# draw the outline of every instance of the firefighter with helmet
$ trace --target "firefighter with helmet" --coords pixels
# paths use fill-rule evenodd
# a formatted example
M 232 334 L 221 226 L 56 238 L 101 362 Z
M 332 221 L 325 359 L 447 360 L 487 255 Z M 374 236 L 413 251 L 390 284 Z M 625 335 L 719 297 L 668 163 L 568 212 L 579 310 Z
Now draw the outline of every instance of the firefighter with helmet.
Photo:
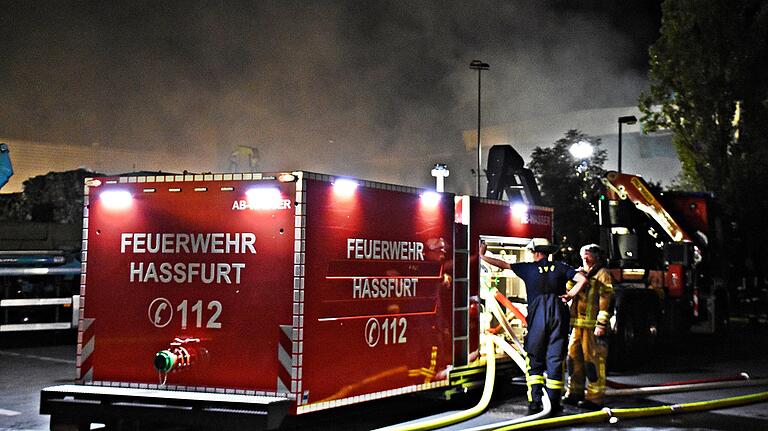
M 500 259 L 484 255 L 488 247 L 483 242 L 480 247 L 480 259 L 499 268 L 512 270 L 525 283 L 528 306 L 528 329 L 524 342 L 529 366 L 526 372 L 526 380 L 528 387 L 529 415 L 542 410 L 542 400 L 544 386 L 552 405 L 552 413 L 556 414 L 561 410 L 560 399 L 563 386 L 563 363 L 566 353 L 569 324 L 569 310 L 566 302 L 576 296 L 587 280 L 582 274 L 563 262 L 548 260 L 549 255 L 558 248 L 545 240 L 532 240 L 527 247 L 533 251 L 535 262 L 523 262 L 511 264 Z M 566 290 L 566 284 L 570 279 L 576 282 L 570 290 Z
M 607 336 L 613 290 L 611 276 L 602 263 L 600 246 L 588 243 L 579 250 L 583 265 L 579 270 L 588 278 L 588 283 L 577 295 L 571 305 L 571 323 L 572 329 L 568 346 L 567 366 L 569 379 L 564 403 L 592 410 L 601 408 L 606 385 Z

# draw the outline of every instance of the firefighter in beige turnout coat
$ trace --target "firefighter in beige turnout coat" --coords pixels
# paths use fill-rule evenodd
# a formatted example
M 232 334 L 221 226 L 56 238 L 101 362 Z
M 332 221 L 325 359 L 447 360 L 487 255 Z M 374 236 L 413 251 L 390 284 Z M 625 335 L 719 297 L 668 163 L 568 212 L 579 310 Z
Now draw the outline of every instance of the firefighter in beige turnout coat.
M 607 334 L 609 323 L 610 313 L 609 309 L 613 295 L 613 290 L 611 276 L 601 263 L 600 247 L 595 244 L 589 244 L 581 248 L 580 253 L 584 265 L 579 270 L 588 278 L 588 282 L 571 303 L 571 332 L 569 340 L 567 361 L 568 381 L 565 403 L 589 409 L 600 408 L 606 385 Z

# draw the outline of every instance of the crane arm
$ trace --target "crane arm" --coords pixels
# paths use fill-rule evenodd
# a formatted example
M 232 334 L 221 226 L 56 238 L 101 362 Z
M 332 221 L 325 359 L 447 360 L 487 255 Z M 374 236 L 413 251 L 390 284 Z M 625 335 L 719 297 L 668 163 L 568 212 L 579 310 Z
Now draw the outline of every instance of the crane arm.
M 633 175 L 612 171 L 610 171 L 603 177 L 602 181 L 609 191 L 616 195 L 620 200 L 629 199 L 637 208 L 645 213 L 657 222 L 664 230 L 671 239 L 676 242 L 687 241 L 693 241 L 690 236 L 674 219 L 667 211 L 650 190 L 647 184 L 641 177 Z

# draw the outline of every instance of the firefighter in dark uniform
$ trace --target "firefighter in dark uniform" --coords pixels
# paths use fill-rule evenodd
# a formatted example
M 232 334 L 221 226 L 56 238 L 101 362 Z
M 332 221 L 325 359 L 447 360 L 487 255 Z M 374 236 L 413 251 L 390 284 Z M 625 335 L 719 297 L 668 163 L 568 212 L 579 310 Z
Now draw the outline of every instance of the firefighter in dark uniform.
M 552 404 L 552 414 L 561 411 L 560 399 L 563 386 L 563 362 L 566 355 L 569 327 L 569 312 L 567 301 L 576 296 L 586 282 L 586 277 L 565 263 L 550 261 L 547 257 L 558 248 L 545 240 L 533 240 L 527 247 L 533 251 L 535 262 L 511 263 L 485 255 L 486 245 L 481 243 L 480 252 L 481 259 L 488 263 L 503 269 L 510 269 L 523 281 L 526 287 L 528 310 L 527 320 L 528 328 L 524 343 L 527 354 L 528 369 L 526 379 L 528 387 L 529 415 L 543 410 L 541 400 L 544 387 Z M 576 282 L 570 290 L 566 290 L 566 284 L 570 279 Z

